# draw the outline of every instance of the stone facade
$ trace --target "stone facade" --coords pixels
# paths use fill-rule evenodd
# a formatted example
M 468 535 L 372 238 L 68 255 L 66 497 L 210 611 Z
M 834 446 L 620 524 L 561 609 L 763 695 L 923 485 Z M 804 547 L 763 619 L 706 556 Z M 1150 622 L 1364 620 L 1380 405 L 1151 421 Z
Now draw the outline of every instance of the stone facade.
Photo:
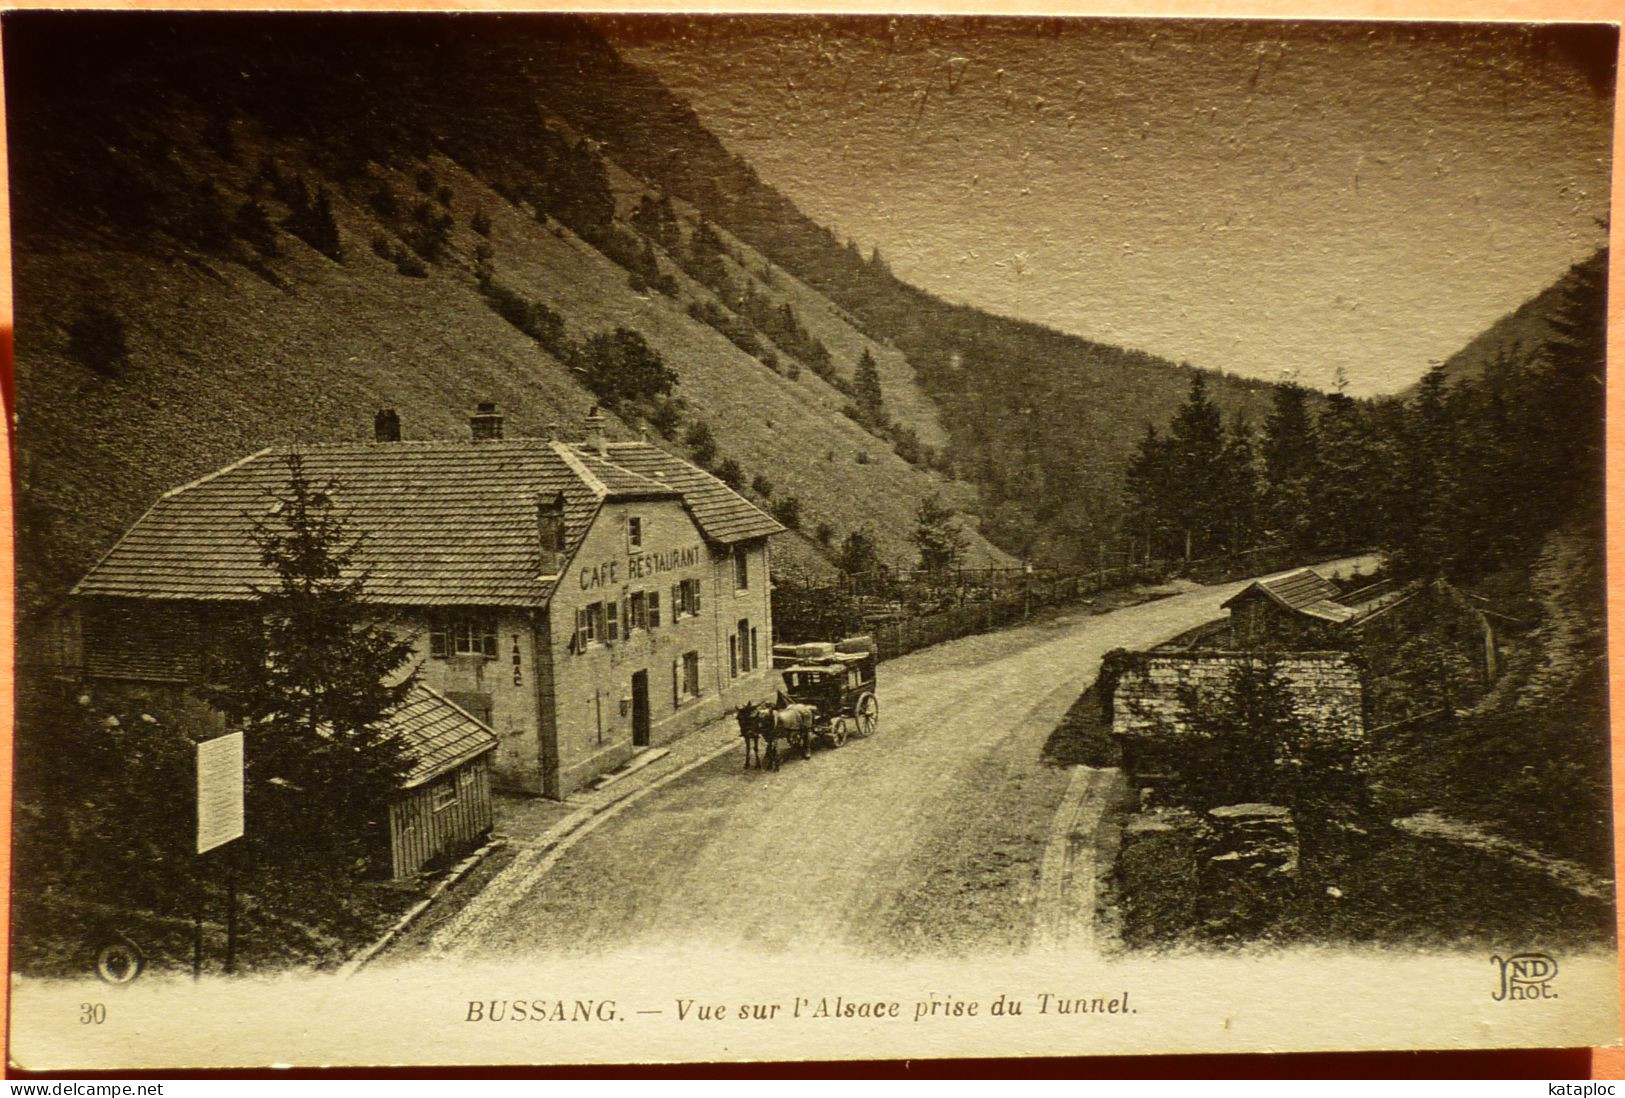
M 680 503 L 668 500 L 606 505 L 588 532 L 538 629 L 548 656 L 531 701 L 549 727 L 541 742 L 557 741 L 556 753 L 530 754 L 528 765 L 503 777 L 560 797 L 627 759 L 640 747 L 664 744 L 715 719 L 739 705 L 772 697 L 769 549 L 765 538 L 730 546 L 708 545 Z M 610 603 L 616 605 L 613 637 L 595 627 L 589 640 L 578 629 L 578 614 L 603 606 L 606 625 Z M 686 581 L 698 594 L 698 611 L 689 611 L 685 597 L 675 591 Z M 628 519 L 638 519 L 643 545 L 627 546 Z M 642 605 L 634 621 L 633 599 L 640 596 Z
M 1223 690 L 1233 669 L 1267 660 L 1292 698 L 1295 710 L 1313 732 L 1345 739 L 1362 737 L 1365 727 L 1364 692 L 1359 661 L 1352 653 L 1341 651 L 1299 652 L 1268 657 L 1242 652 L 1202 651 L 1126 653 L 1119 668 L 1112 700 L 1112 733 L 1118 737 L 1188 735 L 1190 701 Z
M 380 616 L 396 633 L 414 637 L 420 679 L 491 727 L 500 741 L 490 763 L 497 788 L 562 797 L 647 746 L 658 746 L 693 731 L 739 705 L 773 697 L 770 556 L 766 537 L 726 547 L 708 544 L 680 501 L 667 499 L 629 503 L 605 502 L 547 608 L 380 608 Z M 99 681 L 159 687 L 173 706 L 188 697 L 186 685 L 199 679 L 209 639 L 231 615 L 230 609 L 202 604 L 144 604 L 134 600 L 82 600 L 69 633 L 88 636 L 64 662 L 68 670 L 82 670 Z M 615 603 L 616 634 L 578 643 L 578 610 Z M 697 595 L 698 612 L 678 611 L 684 580 Z M 639 519 L 641 546 L 626 545 L 629 518 Z M 630 621 L 632 596 L 643 595 L 640 626 Z M 216 713 L 207 724 L 224 728 Z M 650 595 L 658 616 L 651 624 Z
M 322 489 L 315 507 L 336 506 L 355 542 L 353 565 L 367 574 L 365 597 L 378 621 L 413 640 L 422 682 L 496 732 L 492 776 L 498 786 L 561 798 L 633 755 L 709 723 L 741 704 L 773 696 L 769 538 L 784 528 L 718 479 L 646 442 L 606 442 L 600 416 L 588 416 L 588 443 L 502 436 L 500 413 L 486 404 L 473 416 L 468 440 L 404 441 L 391 429 L 370 444 L 337 444 L 284 453 L 269 448 L 165 494 L 75 587 L 54 649 L 64 670 L 106 683 L 159 684 L 176 694 L 206 673 L 203 664 L 220 627 L 252 605 L 253 592 L 270 578 L 256 546 L 256 521 L 280 512 L 293 469 Z

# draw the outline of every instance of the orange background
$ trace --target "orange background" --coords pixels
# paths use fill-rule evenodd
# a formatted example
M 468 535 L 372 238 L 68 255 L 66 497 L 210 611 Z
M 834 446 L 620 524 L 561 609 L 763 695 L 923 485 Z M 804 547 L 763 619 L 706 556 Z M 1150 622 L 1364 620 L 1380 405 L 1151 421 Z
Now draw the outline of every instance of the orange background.
M 703 4 L 634 2 L 611 4 L 446 3 L 435 0 L 352 0 L 339 4 L 308 0 L 245 3 L 240 0 L 154 0 L 148 3 L 68 2 L 8 7 L 442 10 L 569 10 L 672 11 L 828 10 L 1023 14 L 1164 15 L 1250 17 L 1622 22 L 1625 0 L 1126 0 L 1107 0 L 1097 5 L 1081 0 L 981 0 L 908 0 L 741 3 L 736 0 L 707 0 Z M 854 1062 L 834 1064 L 713 1065 L 702 1069 L 706 1075 L 741 1077 L 1024 1077 L 1492 1078 L 1496 1077 L 1625 1079 L 1625 1048 L 1598 1049 L 1225 1056 L 1119 1057 L 993 1061 Z M 1613 384 L 1607 393 L 1610 575 L 1617 578 L 1625 566 L 1625 523 L 1620 517 L 1625 461 L 1625 385 Z M 0 259 L 0 393 L 5 405 L 8 445 L 0 451 L 6 488 L 0 502 L 9 518 L 13 411 L 10 251 L 8 231 Z M 1625 756 L 1625 608 L 1610 597 L 1610 677 L 1614 758 Z M 13 562 L 9 551 L 0 555 L 0 725 L 11 725 Z M 538 1075 L 538 1070 L 419 1069 L 406 1071 L 228 1073 L 248 1077 L 379 1077 L 394 1074 L 451 1078 Z M 0 889 L 10 884 L 9 844 L 11 751 L 9 737 L 0 740 Z M 696 1074 L 694 1067 L 640 1068 L 546 1069 L 551 1078 L 676 1077 Z M 1611 364 L 1625 352 L 1621 278 L 1618 263 L 1610 269 L 1609 350 Z M 1625 867 L 1625 784 L 1615 766 L 1616 881 Z M 1625 133 L 1625 112 L 1618 109 L 1616 92 L 1614 159 L 1616 180 L 1622 166 L 1620 134 Z M 1625 223 L 1625 201 L 1615 183 L 1610 223 Z M 0 903 L 0 938 L 9 944 L 9 908 Z M 0 233 L 9 228 L 7 197 L 0 191 Z M 187 1073 L 165 1072 L 160 1077 L 187 1078 Z M 0 140 L 0 171 L 4 166 L 4 143 Z M 1625 967 L 1621 968 L 1622 998 L 1625 994 Z

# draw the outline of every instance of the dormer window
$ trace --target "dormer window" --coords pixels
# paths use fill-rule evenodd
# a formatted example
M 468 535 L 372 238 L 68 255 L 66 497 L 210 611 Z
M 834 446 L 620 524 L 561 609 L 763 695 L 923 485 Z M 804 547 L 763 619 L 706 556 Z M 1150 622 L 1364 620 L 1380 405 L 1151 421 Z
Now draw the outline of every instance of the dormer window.
M 640 549 L 643 544 L 644 526 L 643 519 L 639 516 L 628 516 L 626 523 L 628 548 L 634 550 Z

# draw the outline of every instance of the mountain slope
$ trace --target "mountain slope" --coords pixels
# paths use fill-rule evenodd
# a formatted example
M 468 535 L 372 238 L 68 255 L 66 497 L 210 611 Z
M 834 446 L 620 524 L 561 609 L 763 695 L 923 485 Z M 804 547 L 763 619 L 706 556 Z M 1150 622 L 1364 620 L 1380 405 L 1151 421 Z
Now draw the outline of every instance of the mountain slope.
M 585 352 L 592 337 L 623 327 L 637 331 L 677 375 L 676 398 L 621 401 L 621 433 L 657 428 L 671 448 L 739 475 L 740 486 L 830 544 L 866 530 L 892 563 L 912 564 L 915 509 L 933 493 L 967 512 L 968 563 L 1009 563 L 1012 552 L 1062 563 L 1094 562 L 1112 539 L 1121 509 L 1121 468 L 1147 422 L 1164 422 L 1186 393 L 1191 372 L 1172 363 L 939 301 L 856 255 L 760 180 L 651 75 L 623 62 L 589 23 L 571 18 L 15 12 L 6 19 L 18 327 L 19 499 L 25 604 L 59 594 L 160 491 L 270 442 L 362 437 L 377 407 L 396 407 L 410 436 L 458 435 L 474 402 L 496 399 L 523 434 L 572 425 L 598 400 Z M 100 304 L 123 330 L 129 356 L 99 368 L 74 348 L 74 330 Z M 1210 390 L 1223 409 L 1261 419 L 1269 386 L 1218 377 Z M 789 570 L 828 574 L 827 549 L 791 536 L 777 550 Z M 867 352 L 877 364 L 884 411 L 855 407 L 857 360 Z M 656 200 L 668 202 L 670 223 L 653 227 L 640 216 Z M 495 309 L 525 312 L 528 336 Z
M 268 444 L 367 437 L 375 409 L 396 407 L 409 437 L 459 436 L 474 403 L 495 399 L 507 413 L 509 433 L 542 434 L 560 424 L 569 435 L 596 399 L 571 369 L 492 310 L 474 273 L 481 250 L 500 284 L 557 312 L 572 341 L 621 326 L 637 329 L 676 372 L 685 410 L 668 446 L 681 453 L 685 430 L 703 422 L 716 439 L 717 461 L 734 460 L 764 505 L 796 498 L 806 530 L 827 522 L 835 539 L 868 529 L 889 559 L 909 562 L 914 511 L 933 492 L 963 507 L 974 493 L 902 458 L 839 411 L 847 399 L 810 371 L 790 381 L 686 314 L 684 305 L 715 296 L 675 269 L 676 297 L 631 290 L 627 270 L 556 219 L 498 194 L 483 180 L 437 152 L 344 177 L 302 135 L 273 133 L 255 114 L 234 112 L 212 142 L 210 113 L 189 97 L 132 98 L 91 126 L 115 156 L 114 187 L 58 203 L 92 153 L 51 140 L 68 114 L 86 109 L 86 95 L 42 103 L 65 89 L 53 78 L 30 84 L 27 73 L 10 85 L 21 113 L 36 105 L 56 123 L 17 133 L 17 239 L 19 486 L 26 605 L 59 594 L 160 492 Z M 270 161 L 281 175 L 327 191 L 344 251 L 337 263 L 283 229 L 275 233 L 276 256 L 261 256 L 237 239 L 209 249 L 177 237 L 166 220 L 107 216 L 106 201 L 140 182 L 155 191 L 158 206 L 207 186 L 223 212 L 256 200 L 277 224 L 292 212 L 263 178 Z M 425 265 L 427 277 L 406 277 L 368 245 L 378 238 L 397 250 L 410 225 L 380 214 L 375 198 L 386 189 L 405 205 L 417 201 L 424 172 L 433 177 L 435 216 L 451 220 L 439 261 Z M 130 354 L 114 370 L 97 371 L 69 353 L 73 321 L 93 302 L 109 309 L 123 327 Z M 838 348 L 868 344 L 805 291 L 794 298 Z M 829 566 L 809 540 L 781 537 L 776 551 L 790 570 L 828 573 Z M 1009 560 L 970 530 L 969 563 Z M 483 236 L 469 226 L 476 209 L 490 221 Z
M 1573 267 L 1555 282 L 1477 335 L 1465 346 L 1433 370 L 1448 384 L 1482 376 L 1488 367 L 1503 356 L 1515 360 L 1533 352 L 1553 334 L 1551 319 L 1570 290 L 1585 280 L 1597 280 L 1606 278 L 1606 252 L 1599 251 Z M 1412 386 L 1406 393 L 1413 393 L 1416 387 Z

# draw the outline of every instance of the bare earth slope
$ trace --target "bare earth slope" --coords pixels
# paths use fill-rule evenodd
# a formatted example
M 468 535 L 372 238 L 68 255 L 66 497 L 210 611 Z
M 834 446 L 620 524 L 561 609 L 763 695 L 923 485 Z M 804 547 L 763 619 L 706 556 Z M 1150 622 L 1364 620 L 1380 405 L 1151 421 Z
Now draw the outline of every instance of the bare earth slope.
M 324 178 L 299 147 L 236 123 L 236 160 L 225 161 L 200 142 L 178 114 L 172 139 L 179 170 L 219 186 L 230 209 L 250 193 L 253 167 L 269 157 L 314 185 L 329 185 L 346 254 L 337 264 L 286 232 L 277 234 L 280 254 L 258 265 L 93 231 L 17 241 L 19 491 L 26 610 L 59 595 L 162 492 L 269 444 L 364 439 L 379 407 L 397 408 L 407 437 L 459 437 L 475 402 L 495 399 L 507 414 L 509 433 L 541 434 L 557 423 L 572 431 L 594 399 L 560 363 L 487 307 L 472 273 L 479 237 L 468 226 L 474 209 L 490 214 L 493 263 L 500 281 L 559 312 L 575 340 L 622 325 L 638 329 L 677 373 L 690 416 L 711 426 L 723 456 L 771 479 L 776 496 L 798 496 L 805 528 L 828 521 L 839 536 L 870 527 L 888 556 L 907 562 L 915 508 L 933 490 L 963 502 L 969 491 L 904 461 L 840 413 L 840 396 L 807 370 L 794 382 L 774 373 L 683 310 L 709 292 L 684 278 L 678 299 L 631 292 L 627 271 L 567 230 L 512 205 L 441 155 L 426 164 L 451 192 L 454 222 L 446 257 L 423 278 L 404 277 L 368 243 L 389 230 L 366 200 L 385 185 L 409 202 L 417 198 L 410 175 L 371 167 L 368 179 L 342 186 Z M 95 372 L 67 356 L 68 324 L 89 300 L 103 303 L 124 321 L 132 354 L 115 377 Z M 972 559 L 1002 562 L 1005 556 L 973 534 Z M 830 335 L 840 322 L 825 312 L 817 326 Z M 842 342 L 857 347 L 864 337 L 848 332 Z M 276 202 L 261 199 L 278 221 Z

